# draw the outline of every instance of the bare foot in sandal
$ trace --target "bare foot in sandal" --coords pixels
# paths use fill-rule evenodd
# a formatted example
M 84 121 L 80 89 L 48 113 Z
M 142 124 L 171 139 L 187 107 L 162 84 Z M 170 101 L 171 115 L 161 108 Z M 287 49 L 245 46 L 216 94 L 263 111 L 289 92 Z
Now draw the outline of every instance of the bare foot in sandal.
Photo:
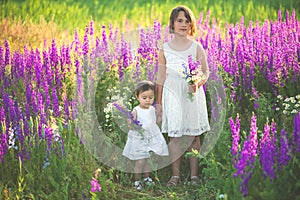
M 191 179 L 191 184 L 193 185 L 197 185 L 201 182 L 199 182 L 199 177 L 197 176 L 192 176 Z
M 168 187 L 177 186 L 180 182 L 181 181 L 179 176 L 172 176 L 166 185 Z

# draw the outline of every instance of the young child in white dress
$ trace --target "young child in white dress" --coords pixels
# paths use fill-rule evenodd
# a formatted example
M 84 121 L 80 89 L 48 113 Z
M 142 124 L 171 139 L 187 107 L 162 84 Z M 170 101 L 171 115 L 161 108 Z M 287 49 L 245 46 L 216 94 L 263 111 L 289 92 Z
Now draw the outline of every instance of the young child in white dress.
M 150 81 L 142 81 L 137 84 L 135 92 L 136 97 L 140 104 L 134 108 L 132 112 L 133 120 L 138 122 L 142 126 L 142 131 L 135 130 L 133 129 L 129 130 L 126 144 L 123 151 L 123 155 L 129 159 L 135 161 L 134 174 L 134 185 L 137 190 L 141 190 L 144 184 L 150 185 L 154 183 L 150 176 L 151 169 L 148 163 L 148 159 L 150 158 L 151 152 L 161 156 L 168 156 L 168 147 L 164 138 L 157 124 L 156 115 L 155 109 L 153 105 L 154 99 L 154 93 L 155 85 Z M 140 176 L 143 172 L 144 181 L 140 181 Z

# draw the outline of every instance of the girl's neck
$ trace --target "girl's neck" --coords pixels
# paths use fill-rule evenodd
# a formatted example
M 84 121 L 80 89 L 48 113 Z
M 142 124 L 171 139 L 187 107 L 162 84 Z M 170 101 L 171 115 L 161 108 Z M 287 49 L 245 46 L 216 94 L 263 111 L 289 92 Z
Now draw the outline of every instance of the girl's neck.
M 186 44 L 187 42 L 191 42 L 190 41 L 189 37 L 185 36 L 178 36 L 174 35 L 176 36 L 172 39 L 174 43 L 179 44 Z
M 190 46 L 192 42 L 188 37 L 182 37 L 179 36 L 175 37 L 170 41 L 169 46 L 173 49 L 178 51 L 182 51 L 187 50 Z

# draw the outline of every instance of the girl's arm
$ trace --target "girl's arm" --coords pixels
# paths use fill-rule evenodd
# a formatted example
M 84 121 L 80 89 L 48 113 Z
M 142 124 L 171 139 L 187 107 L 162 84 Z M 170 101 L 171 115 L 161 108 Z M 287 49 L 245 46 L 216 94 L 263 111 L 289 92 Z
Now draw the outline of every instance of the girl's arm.
M 195 59 L 200 60 L 202 69 L 203 72 L 206 77 L 206 79 L 202 81 L 199 82 L 198 87 L 199 87 L 205 84 L 209 77 L 210 70 L 209 69 L 208 65 L 207 58 L 204 48 L 200 45 L 198 43 L 197 48 L 197 58 Z
M 133 120 L 137 120 L 137 112 L 134 108 L 132 112 Z
M 133 120 L 136 121 L 137 119 L 137 113 L 135 109 L 133 109 L 133 111 L 131 113 L 133 117 Z M 133 123 L 131 119 L 128 119 L 127 122 L 129 126 L 130 129 L 132 130 L 134 126 L 135 125 L 131 123 Z
M 166 61 L 164 56 L 164 52 L 163 49 L 161 49 L 159 50 L 158 59 L 158 73 L 156 85 L 156 102 L 157 104 L 156 109 L 159 116 L 161 115 L 162 110 L 161 106 L 162 102 L 162 97 L 163 85 L 166 78 Z

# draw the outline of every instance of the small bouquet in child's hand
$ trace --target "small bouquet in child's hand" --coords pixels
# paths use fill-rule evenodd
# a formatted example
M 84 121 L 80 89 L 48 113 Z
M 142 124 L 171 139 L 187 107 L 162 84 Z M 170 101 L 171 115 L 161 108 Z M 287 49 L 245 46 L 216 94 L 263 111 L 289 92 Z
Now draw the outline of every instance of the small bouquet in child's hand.
M 203 72 L 201 68 L 201 64 L 200 61 L 193 61 L 192 56 L 189 56 L 188 59 L 188 65 L 185 63 L 182 64 L 183 68 L 180 72 L 181 76 L 186 79 L 186 80 L 189 85 L 193 85 L 196 83 L 198 83 L 206 79 L 207 79 L 207 77 Z M 189 91 L 188 94 L 189 99 L 192 101 L 194 96 L 195 96 L 196 91 Z
M 137 131 L 143 136 L 143 130 L 142 125 L 138 120 L 134 119 L 134 117 L 131 112 L 127 109 L 123 108 L 124 107 L 120 105 L 116 102 L 113 102 L 113 104 L 121 114 L 122 115 L 127 119 L 127 122 L 131 130 L 132 129 L 133 129 Z

